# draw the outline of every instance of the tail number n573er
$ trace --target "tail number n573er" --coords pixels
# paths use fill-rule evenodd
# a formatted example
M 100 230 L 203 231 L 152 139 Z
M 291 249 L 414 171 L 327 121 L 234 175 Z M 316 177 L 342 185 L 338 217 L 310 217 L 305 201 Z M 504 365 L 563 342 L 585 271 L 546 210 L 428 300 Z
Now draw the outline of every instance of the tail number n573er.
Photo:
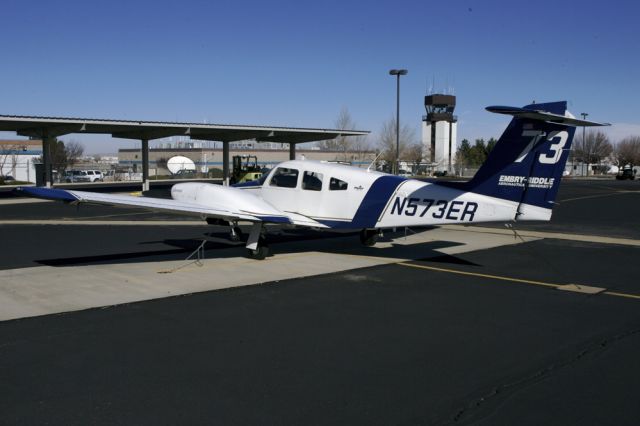
M 442 200 L 411 198 L 404 198 L 397 196 L 392 205 L 391 215 L 398 215 L 424 217 L 428 215 L 435 219 L 441 219 L 465 221 L 473 221 L 476 212 L 478 208 L 478 204 L 474 202 L 461 201 L 457 200 Z

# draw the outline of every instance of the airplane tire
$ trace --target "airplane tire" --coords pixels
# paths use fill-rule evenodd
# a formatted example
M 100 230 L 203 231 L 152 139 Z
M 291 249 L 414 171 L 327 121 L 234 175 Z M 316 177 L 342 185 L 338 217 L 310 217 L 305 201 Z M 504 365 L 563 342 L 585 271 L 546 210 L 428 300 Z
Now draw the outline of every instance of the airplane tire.
M 269 247 L 263 235 L 259 239 L 258 246 L 256 250 L 248 249 L 248 253 L 250 258 L 257 260 L 264 260 L 269 254 Z
M 263 260 L 268 256 L 269 252 L 269 248 L 266 246 L 260 246 L 255 250 L 248 249 L 249 257 L 256 260 Z
M 360 241 L 363 245 L 368 247 L 373 246 L 375 245 L 378 239 L 378 231 L 374 229 L 373 230 L 367 229 L 362 229 L 360 232 Z

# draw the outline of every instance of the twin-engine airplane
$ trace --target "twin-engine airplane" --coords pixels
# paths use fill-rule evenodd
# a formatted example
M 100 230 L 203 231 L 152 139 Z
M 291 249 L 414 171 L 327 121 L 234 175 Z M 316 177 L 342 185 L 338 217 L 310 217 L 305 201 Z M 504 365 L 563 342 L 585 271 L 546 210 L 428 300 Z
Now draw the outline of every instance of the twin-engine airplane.
M 425 182 L 344 165 L 295 160 L 281 163 L 259 180 L 229 187 L 205 183 L 182 183 L 174 185 L 171 190 L 172 199 L 151 198 L 36 187 L 23 187 L 18 190 L 27 195 L 73 203 L 94 203 L 170 212 L 199 217 L 211 224 L 230 224 L 232 238 L 238 235 L 237 221 L 247 221 L 253 223 L 246 245 L 250 257 L 263 260 L 268 254 L 264 225 L 270 223 L 317 228 L 360 229 L 360 241 L 367 246 L 375 244 L 380 231 L 385 228 L 530 220 L 549 221 L 576 127 L 574 126 L 600 126 L 605 124 L 577 119 L 566 111 L 566 102 L 527 105 L 523 108 L 498 106 L 488 107 L 487 111 L 514 116 L 511 122 L 476 175 L 469 182 Z

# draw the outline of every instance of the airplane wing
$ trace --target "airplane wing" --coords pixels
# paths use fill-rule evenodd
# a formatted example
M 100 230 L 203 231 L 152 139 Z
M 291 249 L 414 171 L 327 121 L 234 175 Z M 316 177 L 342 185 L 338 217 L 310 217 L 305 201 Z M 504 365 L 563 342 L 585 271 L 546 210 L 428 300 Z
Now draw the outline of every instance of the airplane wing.
M 24 195 L 70 203 L 87 203 L 109 205 L 121 207 L 141 208 L 153 211 L 160 211 L 180 214 L 202 218 L 217 218 L 229 221 L 240 220 L 255 222 L 280 223 L 294 223 L 289 216 L 274 209 L 267 210 L 263 209 L 257 209 L 245 210 L 226 205 L 209 203 L 205 205 L 177 200 L 169 199 L 100 193 L 81 191 L 34 187 L 19 187 L 16 192 Z

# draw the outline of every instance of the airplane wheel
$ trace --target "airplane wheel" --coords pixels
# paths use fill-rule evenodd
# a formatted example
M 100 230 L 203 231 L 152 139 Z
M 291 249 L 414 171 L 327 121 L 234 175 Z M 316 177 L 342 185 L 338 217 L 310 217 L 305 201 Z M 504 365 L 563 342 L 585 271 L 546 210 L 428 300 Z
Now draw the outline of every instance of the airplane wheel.
M 268 256 L 269 252 L 269 248 L 266 246 L 260 246 L 256 249 L 258 250 L 253 250 L 249 249 L 248 251 L 250 259 L 251 258 L 257 260 L 263 260 Z
M 248 253 L 250 258 L 257 260 L 264 260 L 269 254 L 269 247 L 264 237 L 260 237 L 258 244 L 257 250 L 248 249 Z
M 378 239 L 378 231 L 376 230 L 364 229 L 360 231 L 360 240 L 363 245 L 369 247 L 375 245 Z

